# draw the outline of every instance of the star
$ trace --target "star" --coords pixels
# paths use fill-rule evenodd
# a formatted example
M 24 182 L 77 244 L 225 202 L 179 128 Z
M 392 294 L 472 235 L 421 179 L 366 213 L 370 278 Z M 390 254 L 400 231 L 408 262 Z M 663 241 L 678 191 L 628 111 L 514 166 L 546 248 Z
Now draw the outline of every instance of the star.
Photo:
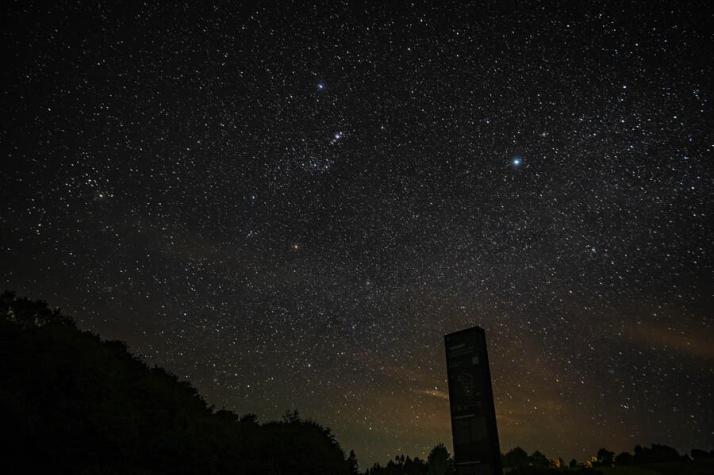
M 332 136 L 330 140 L 330 145 L 334 145 L 338 143 L 341 139 L 343 139 L 345 135 L 344 132 L 340 131 L 336 131 Z
M 512 157 L 511 162 L 512 166 L 516 168 L 520 167 L 523 163 L 523 157 L 519 155 L 516 155 Z

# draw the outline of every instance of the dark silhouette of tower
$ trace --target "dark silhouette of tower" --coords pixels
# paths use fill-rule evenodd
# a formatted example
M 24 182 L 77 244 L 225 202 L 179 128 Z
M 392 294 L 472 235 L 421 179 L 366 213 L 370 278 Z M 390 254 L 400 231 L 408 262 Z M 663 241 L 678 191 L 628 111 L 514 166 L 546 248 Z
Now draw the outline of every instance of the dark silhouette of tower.
M 445 340 L 450 407 L 455 463 L 457 475 L 502 475 L 502 471 L 494 404 L 484 330 L 478 326 L 446 335 Z

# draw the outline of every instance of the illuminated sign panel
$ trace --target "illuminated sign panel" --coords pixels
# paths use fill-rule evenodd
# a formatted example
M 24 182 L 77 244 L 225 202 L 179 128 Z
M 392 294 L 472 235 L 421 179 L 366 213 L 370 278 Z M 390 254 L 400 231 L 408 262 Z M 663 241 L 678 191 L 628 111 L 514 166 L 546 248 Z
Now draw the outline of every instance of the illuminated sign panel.
M 445 336 L 448 381 L 455 463 L 458 475 L 501 475 L 502 471 L 494 406 L 484 330 L 478 327 L 454 333 Z

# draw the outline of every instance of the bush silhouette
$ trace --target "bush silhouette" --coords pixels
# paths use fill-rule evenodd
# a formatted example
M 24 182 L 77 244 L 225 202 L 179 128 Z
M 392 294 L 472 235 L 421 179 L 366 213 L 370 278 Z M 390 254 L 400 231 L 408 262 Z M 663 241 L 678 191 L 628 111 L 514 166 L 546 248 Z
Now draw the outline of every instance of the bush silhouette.
M 506 453 L 502 458 L 504 467 L 514 467 L 512 468 L 528 466 L 529 462 L 529 457 L 526 451 L 519 447 L 515 447 Z

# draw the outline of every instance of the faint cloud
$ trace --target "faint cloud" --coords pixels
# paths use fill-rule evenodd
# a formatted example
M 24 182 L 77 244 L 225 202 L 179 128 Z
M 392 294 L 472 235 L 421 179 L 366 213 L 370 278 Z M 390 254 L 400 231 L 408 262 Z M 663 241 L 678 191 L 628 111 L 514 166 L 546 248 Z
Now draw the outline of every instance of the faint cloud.
M 714 330 L 707 328 L 702 328 L 693 331 L 691 326 L 687 330 L 660 323 L 649 323 L 633 324 L 627 328 L 625 335 L 637 345 L 646 346 L 651 349 L 656 349 L 674 351 L 693 357 L 704 359 L 714 359 L 714 346 L 712 342 L 714 338 Z
M 450 398 L 446 392 L 436 389 L 420 389 L 413 392 L 417 392 L 416 393 L 444 400 L 448 400 Z

